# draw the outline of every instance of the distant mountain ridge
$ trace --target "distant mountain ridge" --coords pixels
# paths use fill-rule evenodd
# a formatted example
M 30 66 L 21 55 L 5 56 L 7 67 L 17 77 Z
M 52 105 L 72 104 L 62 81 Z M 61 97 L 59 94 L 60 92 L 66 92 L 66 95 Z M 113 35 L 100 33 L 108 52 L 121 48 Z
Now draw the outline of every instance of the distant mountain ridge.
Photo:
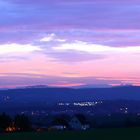
M 61 101 L 65 101 L 84 100 L 111 100 L 124 99 L 128 100 L 131 99 L 136 100 L 140 100 L 140 87 L 134 86 L 122 86 L 106 88 L 66 88 L 60 88 L 44 86 L 37 86 L 35 87 L 28 87 L 16 89 L 2 90 L 0 90 L 0 96 L 5 95 L 11 96 L 15 98 L 24 99 L 25 97 L 28 101 L 30 97 L 33 101 L 40 100 L 46 100 L 52 102 Z
M 0 90 L 0 112 L 4 112 L 7 111 L 12 113 L 16 111 L 27 110 L 39 109 L 42 110 L 48 110 L 52 108 L 56 103 L 63 102 L 88 102 L 105 100 L 108 101 L 117 101 L 123 100 L 121 101 L 127 100 L 140 101 L 140 87 L 132 86 L 126 86 L 107 88 L 77 88 L 79 89 L 71 88 L 65 88 L 47 87 L 43 87 L 43 88 L 39 86 L 39 87 L 30 87 L 18 89 L 16 89 Z

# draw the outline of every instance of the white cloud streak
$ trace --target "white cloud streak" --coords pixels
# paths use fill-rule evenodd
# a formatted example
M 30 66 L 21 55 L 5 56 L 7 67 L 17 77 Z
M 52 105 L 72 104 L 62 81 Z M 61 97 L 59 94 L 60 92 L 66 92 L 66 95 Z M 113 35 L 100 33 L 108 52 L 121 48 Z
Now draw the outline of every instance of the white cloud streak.
M 59 46 L 55 47 L 53 47 L 53 50 L 58 51 L 66 51 L 70 50 L 79 51 L 90 53 L 99 54 L 117 53 L 139 53 L 140 51 L 140 46 L 136 46 L 120 47 L 113 47 L 102 45 L 96 44 L 92 44 L 85 42 L 80 41 L 76 41 L 73 43 L 65 43 Z
M 41 39 L 40 41 L 43 42 L 48 42 L 53 41 L 53 40 L 55 36 L 55 34 L 51 33 L 53 34 L 48 35 L 48 36 Z
M 18 44 L 14 43 L 16 44 L 6 44 L 0 45 L 0 55 L 8 54 L 21 53 L 28 53 L 36 51 L 42 51 L 40 50 L 42 49 L 37 46 L 33 46 L 29 44 Z

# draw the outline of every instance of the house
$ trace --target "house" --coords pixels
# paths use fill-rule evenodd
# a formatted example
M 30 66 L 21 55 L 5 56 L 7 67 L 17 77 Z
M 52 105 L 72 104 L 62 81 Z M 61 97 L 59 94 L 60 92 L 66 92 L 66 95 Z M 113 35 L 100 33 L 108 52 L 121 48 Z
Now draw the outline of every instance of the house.
M 54 130 L 61 130 L 59 131 L 64 130 L 67 128 L 65 125 L 64 125 L 53 125 L 48 128 L 49 131 Z
M 51 131 L 52 130 L 88 130 L 90 127 L 89 123 L 87 122 L 85 116 L 81 114 L 76 114 L 78 115 L 64 115 L 56 116 L 54 120 L 50 125 L 49 129 L 47 129 Z
M 33 126 L 32 124 L 32 129 L 35 131 L 39 132 L 43 131 L 47 131 L 48 129 L 48 127 L 46 126 L 34 124 Z
M 88 123 L 79 116 L 73 116 L 69 122 L 69 127 L 73 130 L 88 130 L 90 127 L 89 123 Z

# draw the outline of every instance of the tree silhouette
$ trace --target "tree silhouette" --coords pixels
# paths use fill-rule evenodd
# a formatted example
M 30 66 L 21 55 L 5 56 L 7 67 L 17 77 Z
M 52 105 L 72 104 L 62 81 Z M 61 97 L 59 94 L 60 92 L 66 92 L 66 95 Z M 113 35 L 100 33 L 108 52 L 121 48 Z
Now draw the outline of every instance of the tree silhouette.
M 31 129 L 30 124 L 29 118 L 27 116 L 23 115 L 19 115 L 15 116 L 15 118 L 14 123 L 17 131 L 29 131 Z
M 132 120 L 128 118 L 127 118 L 125 122 L 125 127 L 135 127 L 136 125 L 134 121 L 135 120 Z
M 6 128 L 11 126 L 12 124 L 12 119 L 9 117 L 11 116 L 9 116 L 4 113 L 1 115 L 0 116 L 0 131 L 4 132 L 6 129 Z
M 75 115 L 80 122 L 82 123 L 86 123 L 87 121 L 86 117 L 82 114 L 75 114 Z

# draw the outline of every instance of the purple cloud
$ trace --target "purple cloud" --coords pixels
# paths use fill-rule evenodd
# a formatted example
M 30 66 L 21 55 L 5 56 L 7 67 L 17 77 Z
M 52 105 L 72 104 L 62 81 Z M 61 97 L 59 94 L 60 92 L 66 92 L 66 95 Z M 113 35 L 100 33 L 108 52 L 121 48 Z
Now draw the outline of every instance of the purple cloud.
M 0 3 L 0 18 L 1 16 L 0 25 L 1 30 L 0 35 L 0 43 L 11 42 L 17 42 L 24 43 L 31 42 L 35 39 L 39 38 L 43 35 L 47 33 L 53 33 L 57 34 L 61 30 L 63 33 L 60 35 L 68 38 L 66 39 L 71 39 L 77 36 L 76 40 L 81 40 L 94 41 L 95 43 L 111 45 L 114 46 L 125 45 L 125 43 L 130 44 L 134 43 L 139 44 L 138 36 L 133 33 L 128 33 L 123 30 L 133 30 L 140 29 L 139 21 L 140 19 L 140 14 L 139 0 L 132 0 L 134 1 L 127 0 L 119 1 L 113 0 L 86 0 L 82 1 L 78 0 L 71 0 L 66 1 L 62 0 L 23 0 L 25 1 L 17 0 L 2 0 Z M 121 34 L 116 34 L 117 30 L 122 30 Z M 106 30 L 106 33 L 101 31 L 100 33 L 99 30 Z M 86 32 L 87 29 L 93 32 Z M 108 30 L 112 30 L 113 31 L 108 33 Z M 70 34 L 71 30 L 74 32 Z M 112 39 L 110 42 L 110 38 Z M 79 32 L 76 31 L 79 30 Z
M 78 78 L 70 77 L 72 78 L 64 77 L 47 76 L 45 75 L 40 75 L 39 74 L 40 78 L 35 77 L 39 75 L 22 74 L 8 74 L 8 72 L 5 76 L 1 76 L 0 81 L 0 87 L 17 87 L 21 86 L 36 85 L 57 85 L 70 84 L 68 83 L 73 84 L 82 83 L 84 85 L 106 85 L 113 84 L 111 83 L 118 84 L 122 82 L 118 80 L 100 80 L 96 77 L 84 77 Z
M 52 61 L 56 61 L 60 62 L 59 61 L 67 63 L 73 63 L 87 61 L 96 60 L 97 58 L 97 60 L 106 58 L 106 56 L 104 55 L 88 54 L 88 53 L 72 51 L 68 51 L 64 52 L 57 52 L 47 53 L 45 54 L 55 59 Z
M 29 25 L 33 25 L 37 27 L 38 25 L 42 26 L 43 25 L 47 27 L 45 28 L 49 28 L 49 26 L 57 27 L 61 27 L 66 26 L 67 28 L 71 27 L 72 28 L 86 28 L 84 29 L 91 28 L 111 28 L 116 29 L 125 28 L 127 29 L 134 28 L 136 29 L 140 27 L 137 21 L 140 17 L 139 12 L 140 12 L 138 4 L 137 6 L 138 1 L 120 1 L 117 2 L 119 4 L 113 4 L 116 3 L 114 0 L 113 2 L 109 0 L 101 1 L 90 1 L 92 0 L 82 2 L 77 0 L 77 1 L 67 1 L 59 0 L 61 1 L 56 0 L 52 1 L 44 0 L 28 1 L 10 0 L 6 2 L 2 5 L 9 8 L 5 10 L 6 11 L 1 13 L 3 19 L 0 23 L 5 25 L 6 23 L 9 24 L 15 24 L 18 26 L 25 26 L 27 29 Z M 27 4 L 26 7 L 22 5 Z M 121 4 L 125 3 L 125 5 Z

